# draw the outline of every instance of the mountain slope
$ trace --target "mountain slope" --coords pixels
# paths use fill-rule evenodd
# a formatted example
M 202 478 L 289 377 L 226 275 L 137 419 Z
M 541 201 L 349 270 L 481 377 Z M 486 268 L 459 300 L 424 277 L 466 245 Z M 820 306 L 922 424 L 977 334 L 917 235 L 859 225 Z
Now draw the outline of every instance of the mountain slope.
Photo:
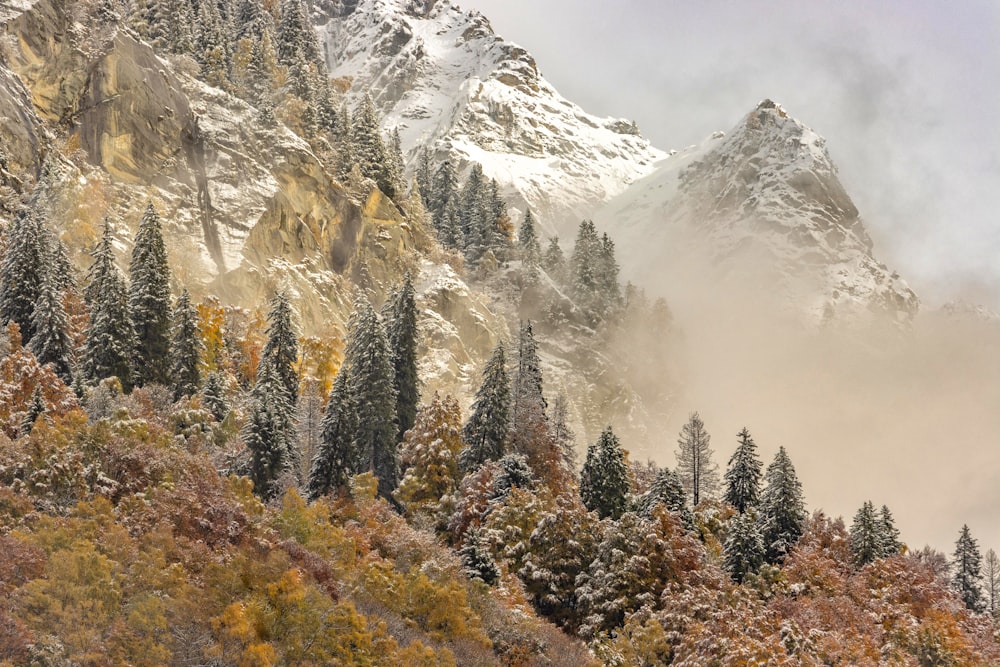
M 325 21 L 320 30 L 331 75 L 350 82 L 353 96 L 369 90 L 384 113 L 386 128 L 398 128 L 411 160 L 418 146 L 431 146 L 438 159 L 455 159 L 462 165 L 479 162 L 487 176 L 497 179 L 515 207 L 530 206 L 546 225 L 574 222 L 591 215 L 593 208 L 623 191 L 632 182 L 652 172 L 655 162 L 665 156 L 646 141 L 634 125 L 624 120 L 594 117 L 560 95 L 541 75 L 533 58 L 523 49 L 495 35 L 487 19 L 477 12 L 465 12 L 449 1 L 365 0 L 328 6 L 317 21 Z
M 730 134 L 717 133 L 700 145 L 672 155 L 655 172 L 609 203 L 596 217 L 617 239 L 627 263 L 626 272 L 641 283 L 653 285 L 669 274 L 664 265 L 686 266 L 684 259 L 700 254 L 713 268 L 711 273 L 744 287 L 750 282 L 775 293 L 788 305 L 804 311 L 816 321 L 836 315 L 853 316 L 868 312 L 884 313 L 899 321 L 909 321 L 918 310 L 919 300 L 902 279 L 874 257 L 872 243 L 856 208 L 837 177 L 837 169 L 826 150 L 825 140 L 768 99 L 740 121 Z

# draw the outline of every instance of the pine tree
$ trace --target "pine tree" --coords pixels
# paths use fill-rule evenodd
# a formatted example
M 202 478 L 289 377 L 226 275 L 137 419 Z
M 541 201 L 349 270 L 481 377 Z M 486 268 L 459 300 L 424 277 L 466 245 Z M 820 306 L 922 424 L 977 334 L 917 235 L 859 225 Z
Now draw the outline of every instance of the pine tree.
M 495 585 L 500 579 L 501 573 L 489 549 L 487 541 L 480 528 L 474 527 L 466 533 L 465 543 L 458 553 L 461 557 L 465 574 L 472 579 L 477 579 L 491 586 Z
M 880 547 L 882 557 L 890 557 L 898 555 L 902 552 L 904 546 L 899 539 L 900 535 L 899 531 L 895 526 L 894 518 L 888 506 L 883 505 L 878 516 L 880 539 Z
M 664 467 L 657 472 L 657 474 L 646 493 L 639 497 L 636 502 L 636 508 L 639 513 L 647 517 L 651 516 L 656 507 L 661 504 L 671 511 L 680 515 L 685 524 L 689 526 L 693 524 L 693 517 L 687 505 L 687 497 L 680 479 L 676 472 Z
M 461 249 L 463 241 L 460 219 L 455 198 L 453 197 L 448 199 L 444 206 L 444 209 L 436 225 L 436 230 L 439 242 L 446 248 L 455 249 Z
M 432 188 L 428 201 L 429 208 L 434 216 L 435 225 L 439 225 L 439 218 L 443 213 L 447 204 L 451 200 L 455 200 L 457 207 L 457 191 L 458 181 L 454 166 L 449 160 L 444 160 L 434 173 Z
M 542 265 L 549 276 L 556 284 L 563 285 L 566 281 L 566 260 L 557 236 L 553 236 L 550 240 L 542 260 Z
M 341 107 L 336 117 L 336 122 L 334 130 L 334 145 L 337 155 L 337 179 L 343 183 L 347 182 L 350 174 L 356 162 L 356 157 L 353 143 L 352 130 L 353 123 L 350 111 L 345 101 Z
M 717 465 L 712 461 L 713 452 L 709 445 L 710 437 L 698 413 L 694 411 L 682 429 L 678 441 L 679 448 L 676 453 L 678 464 L 677 472 L 691 498 L 693 509 L 697 506 L 702 499 L 712 497 L 719 484 Z
M 411 276 L 407 273 L 402 284 L 386 304 L 385 313 L 386 331 L 391 354 L 391 359 L 396 397 L 396 415 L 398 427 L 397 440 L 401 442 L 406 431 L 413 426 L 420 397 L 417 367 L 417 312 L 414 289 Z
M 380 133 L 380 118 L 370 94 L 366 93 L 356 108 L 352 117 L 351 140 L 355 159 L 361 170 L 362 175 L 375 181 L 380 190 L 390 197 L 395 197 L 399 178 L 391 173 L 391 162 L 389 151 Z
M 433 214 L 432 204 L 433 192 L 433 173 L 431 165 L 431 157 L 430 150 L 424 145 L 420 150 L 417 157 L 417 162 L 414 176 L 421 196 L 429 211 Z
M 93 255 L 95 261 L 88 272 L 92 279 L 85 293 L 90 295 L 90 322 L 87 332 L 84 359 L 85 375 L 94 383 L 110 377 L 117 377 L 126 391 L 132 387 L 132 372 L 131 361 L 135 343 L 135 335 L 128 307 L 128 290 L 124 277 L 114 261 L 109 222 L 105 220 L 102 238 Z
M 756 445 L 747 429 L 743 428 L 738 435 L 739 445 L 729 461 L 727 470 L 725 474 L 726 486 L 725 501 L 734 507 L 741 513 L 745 512 L 748 507 L 756 506 L 760 499 L 760 483 L 763 466 L 756 450 Z
M 268 316 L 267 340 L 262 352 L 262 360 L 270 363 L 284 389 L 287 403 L 294 408 L 298 400 L 299 378 L 297 369 L 298 359 L 298 346 L 291 305 L 285 292 L 277 292 L 273 298 Z
M 30 210 L 23 210 L 18 214 L 6 233 L 5 251 L 0 266 L 0 323 L 14 322 L 18 324 L 24 343 L 28 344 L 34 334 L 33 313 L 41 292 L 45 272 L 45 256 L 42 226 L 36 214 Z
M 756 572 L 764 562 L 765 552 L 765 547 L 757 516 L 753 506 L 749 506 L 746 511 L 732 518 L 729 527 L 729 532 L 723 547 L 724 562 L 727 569 L 735 582 L 742 583 L 748 574 Z
M 170 295 L 169 290 L 170 272 L 159 217 L 151 203 L 149 203 L 140 222 L 131 257 L 129 268 L 130 283 L 128 305 L 135 334 L 135 351 L 134 380 L 137 385 L 156 383 L 168 385 L 170 370 Z
M 568 401 L 564 393 L 559 393 L 553 402 L 552 417 L 552 432 L 556 442 L 562 453 L 564 468 L 571 473 L 575 473 L 577 469 L 577 459 L 575 435 L 569 424 Z
M 226 399 L 226 388 L 221 374 L 217 371 L 212 371 L 207 375 L 203 392 L 203 399 L 206 407 L 212 414 L 215 419 L 220 422 L 224 420 L 229 413 L 230 408 Z
M 547 404 L 542 391 L 542 379 L 539 356 L 530 321 L 522 323 L 520 330 L 518 364 L 512 391 L 512 419 L 511 444 L 515 450 L 530 456 L 532 452 L 546 446 L 550 436 L 548 421 L 546 414 Z
M 42 416 L 46 413 L 46 407 L 40 386 L 36 385 L 29 404 L 28 409 L 23 418 L 20 425 L 20 433 L 22 436 L 30 434 L 38 418 Z
M 392 494 L 399 482 L 399 470 L 396 415 L 396 399 L 390 350 L 383 326 L 367 299 L 362 299 L 356 306 L 345 354 L 345 363 L 348 367 L 349 388 L 356 407 L 355 447 L 366 467 L 372 471 L 378 479 L 378 494 L 392 502 Z
M 967 608 L 974 612 L 983 612 L 985 607 L 982 598 L 982 590 L 981 557 L 977 541 L 973 538 L 967 525 L 963 525 L 956 546 L 952 562 L 953 573 L 952 586 L 958 593 Z
M 610 517 L 617 520 L 625 510 L 629 485 L 625 456 L 618 439 L 613 433 L 611 428 L 607 427 L 598 440 L 588 448 L 587 456 L 581 473 L 580 488 L 581 500 L 589 510 L 596 511 L 601 518 Z
M 619 278 L 620 269 L 615 256 L 615 246 L 608 233 L 602 235 L 598 261 L 597 283 L 601 313 L 604 317 L 610 312 L 621 306 L 622 300 Z
M 483 381 L 476 395 L 472 408 L 472 413 L 463 430 L 463 435 L 466 445 L 460 456 L 460 469 L 464 472 L 472 472 L 485 462 L 499 460 L 506 450 L 511 418 L 511 405 L 510 386 L 506 370 L 506 355 L 501 342 L 494 350 L 483 371 Z
M 327 404 L 326 412 L 322 420 L 319 447 L 312 463 L 308 479 L 308 496 L 313 500 L 333 491 L 346 487 L 352 475 L 360 471 L 362 467 L 361 456 L 356 447 L 355 433 L 357 429 L 357 408 L 350 390 L 350 381 L 347 372 L 343 366 L 334 381 Z
M 582 310 L 594 321 L 598 319 L 599 312 L 601 257 L 601 242 L 593 222 L 585 219 L 580 224 L 569 264 L 569 286 L 571 295 Z
M 297 63 L 313 64 L 318 67 L 323 65 L 318 39 L 309 16 L 305 2 L 301 0 L 286 0 L 281 7 L 281 14 L 277 30 L 277 52 L 280 63 L 290 68 Z
M 518 242 L 526 283 L 530 285 L 538 282 L 538 269 L 541 263 L 541 249 L 535 227 L 534 219 L 529 208 L 518 231 Z
M 178 401 L 181 397 L 195 395 L 201 382 L 201 353 L 204 347 L 198 328 L 198 312 L 192 304 L 188 292 L 185 288 L 176 303 L 173 316 L 171 355 L 173 360 L 171 376 L 174 390 L 174 399 Z
M 249 476 L 254 485 L 254 492 L 263 499 L 268 500 L 277 495 L 279 478 L 295 469 L 295 459 L 293 451 L 294 430 L 291 418 L 292 406 L 288 403 L 286 390 L 277 372 L 267 360 L 263 360 L 258 367 L 257 378 L 252 392 L 249 413 L 243 432 L 244 443 L 250 453 Z
M 862 566 L 873 562 L 883 556 L 883 541 L 879 522 L 873 504 L 866 500 L 856 514 L 850 529 L 850 547 L 853 560 L 857 566 Z
M 761 497 L 760 510 L 761 531 L 764 538 L 767 561 L 772 564 L 781 561 L 802 535 L 807 517 L 801 486 L 792 463 L 782 446 L 765 473 L 765 487 Z
M 73 353 L 69 332 L 67 315 L 63 306 L 63 294 L 57 283 L 54 271 L 50 268 L 43 277 L 40 287 L 39 298 L 35 305 L 32 320 L 33 336 L 27 346 L 41 364 L 51 363 L 56 374 L 68 384 L 72 382 L 71 364 Z

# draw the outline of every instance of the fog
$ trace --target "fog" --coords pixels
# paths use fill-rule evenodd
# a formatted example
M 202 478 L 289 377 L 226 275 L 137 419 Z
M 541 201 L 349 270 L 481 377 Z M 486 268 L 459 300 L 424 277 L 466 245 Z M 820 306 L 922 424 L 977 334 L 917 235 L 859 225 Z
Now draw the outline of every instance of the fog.
M 715 130 L 728 130 L 761 99 L 771 98 L 823 136 L 876 243 L 879 258 L 902 273 L 925 301 L 935 305 L 957 298 L 972 298 L 1000 311 L 1000 122 L 1000 5 L 992 0 L 885 2 L 806 3 L 789 0 L 735 2 L 660 0 L 624 0 L 615 4 L 593 0 L 463 0 L 462 7 L 481 9 L 499 34 L 526 47 L 535 56 L 542 72 L 564 95 L 592 113 L 633 118 L 658 148 L 679 148 L 698 142 Z
M 611 4 L 594 0 L 465 0 L 463 7 L 481 9 L 501 35 L 535 54 L 541 71 L 564 95 L 592 113 L 635 119 L 654 144 L 666 150 L 696 143 L 715 130 L 731 128 L 764 97 L 773 99 L 822 135 L 876 244 L 876 256 L 898 271 L 930 307 L 961 298 L 1000 310 L 1000 122 L 1000 5 L 990 0 L 968 0 L 957 5 L 920 0 L 904 3 L 831 3 L 626 0 Z M 667 297 L 679 327 L 671 372 L 681 388 L 673 406 L 674 420 L 647 451 L 661 464 L 673 465 L 677 434 L 690 411 L 702 413 L 721 469 L 736 446 L 736 432 L 747 425 L 767 462 L 784 445 L 798 470 L 809 507 L 850 519 L 864 500 L 890 506 L 910 547 L 928 544 L 950 553 L 962 523 L 968 523 L 984 549 L 1000 545 L 1000 336 L 995 323 L 924 313 L 907 332 L 894 325 L 816 330 L 789 313 L 786 299 L 769 295 L 766 276 L 748 277 L 730 265 L 723 285 L 704 276 L 702 261 L 686 250 L 663 257 L 664 273 L 640 277 L 647 292 Z M 619 245 L 621 264 L 630 266 L 629 250 Z

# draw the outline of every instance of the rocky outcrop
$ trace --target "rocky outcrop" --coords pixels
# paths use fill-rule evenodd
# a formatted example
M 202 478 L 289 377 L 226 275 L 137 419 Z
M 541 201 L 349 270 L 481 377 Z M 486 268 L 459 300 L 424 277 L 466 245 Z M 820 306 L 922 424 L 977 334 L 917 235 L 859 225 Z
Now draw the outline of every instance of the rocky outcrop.
M 418 146 L 430 146 L 438 159 L 451 158 L 461 167 L 480 162 L 487 177 L 496 178 L 510 204 L 522 210 L 529 205 L 549 231 L 591 216 L 593 209 L 624 190 L 632 182 L 650 173 L 663 154 L 646 141 L 631 122 L 594 117 L 563 97 L 540 74 L 535 60 L 526 50 L 497 36 L 485 17 L 474 11 L 468 13 L 449 1 L 361 0 L 344 12 L 328 6 L 322 17 L 328 65 L 333 75 L 352 82 L 351 94 L 371 93 L 385 115 L 385 126 L 398 129 L 412 161 Z
M 688 255 L 702 253 L 714 264 L 716 274 L 729 274 L 745 288 L 750 276 L 768 273 L 768 289 L 786 299 L 790 307 L 803 310 L 815 321 L 877 312 L 902 322 L 913 319 L 920 302 L 903 280 L 874 257 L 873 245 L 857 209 L 841 183 L 825 145 L 825 140 L 768 99 L 741 120 L 729 135 L 718 133 L 701 145 L 671 156 L 654 175 L 640 182 L 598 215 L 620 243 L 628 272 L 640 279 L 662 274 L 664 256 L 686 246 Z

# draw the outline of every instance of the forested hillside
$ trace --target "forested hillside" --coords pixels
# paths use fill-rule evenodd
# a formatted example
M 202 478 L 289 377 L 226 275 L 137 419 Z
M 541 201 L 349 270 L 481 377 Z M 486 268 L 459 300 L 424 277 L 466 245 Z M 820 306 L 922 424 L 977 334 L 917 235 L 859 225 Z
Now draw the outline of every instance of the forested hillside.
M 6 9 L 0 103 L 29 121 L 0 141 L 0 205 L 0 665 L 974 665 L 999 663 L 1000 559 L 961 527 L 952 554 L 909 544 L 877 497 L 847 521 L 810 509 L 791 445 L 764 462 L 751 432 L 717 433 L 694 411 L 677 434 L 663 430 L 664 415 L 675 410 L 669 346 L 682 335 L 667 303 L 622 280 L 614 239 L 584 219 L 571 245 L 544 235 L 535 214 L 512 215 L 499 184 L 474 163 L 465 169 L 425 148 L 406 166 L 398 133 L 383 133 L 374 98 L 329 75 L 305 0 L 65 1 L 41 0 Z M 651 441 L 676 443 L 676 460 L 655 462 L 642 455 Z M 231 113 L 252 124 L 245 145 L 219 128 Z M 162 81 L 115 86 L 128 76 L 163 68 Z M 161 111 L 135 101 L 171 100 Z M 347 11 L 327 2 L 317 12 Z

